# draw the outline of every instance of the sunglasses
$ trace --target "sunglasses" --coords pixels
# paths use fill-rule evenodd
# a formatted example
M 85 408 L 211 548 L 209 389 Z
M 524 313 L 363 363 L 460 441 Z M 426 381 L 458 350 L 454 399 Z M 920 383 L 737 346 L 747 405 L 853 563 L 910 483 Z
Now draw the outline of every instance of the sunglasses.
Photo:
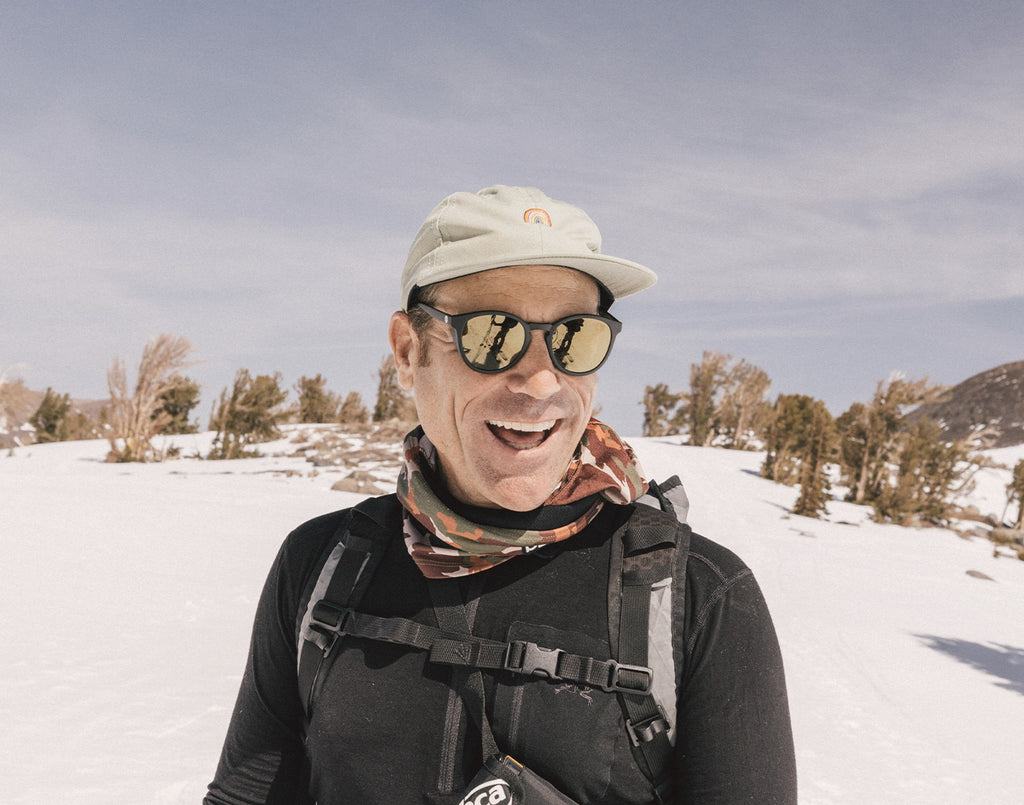
M 569 375 L 586 375 L 597 371 L 607 358 L 613 343 L 622 326 L 620 322 L 610 315 L 575 314 L 550 323 L 528 322 L 509 313 L 498 311 L 485 311 L 454 315 L 449 314 L 423 303 L 417 303 L 417 307 L 435 319 L 449 325 L 463 360 L 471 369 L 483 373 L 498 373 L 513 367 L 529 349 L 532 330 L 543 330 L 548 352 L 555 367 Z

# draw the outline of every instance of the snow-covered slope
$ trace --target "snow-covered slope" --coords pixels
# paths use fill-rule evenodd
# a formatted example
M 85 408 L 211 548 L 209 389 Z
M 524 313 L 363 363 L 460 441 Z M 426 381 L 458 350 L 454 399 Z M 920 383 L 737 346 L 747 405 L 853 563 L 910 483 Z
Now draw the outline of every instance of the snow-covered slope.
M 329 490 L 344 473 L 293 458 L 267 458 L 235 462 L 171 461 L 156 465 L 104 465 L 105 442 L 78 442 L 20 448 L 0 454 L 0 780 L 4 803 L 197 803 L 212 775 L 243 665 L 252 613 L 267 569 L 284 534 L 304 519 L 354 503 L 359 497 Z M 760 454 L 682 447 L 667 440 L 631 440 L 651 477 L 683 476 L 691 501 L 690 521 L 697 530 L 735 550 L 754 568 L 772 608 L 787 665 L 803 803 L 1016 803 L 1024 800 L 1024 770 L 1019 759 L 1024 726 L 1024 562 L 994 557 L 990 542 L 962 540 L 946 530 L 911 530 L 870 523 L 863 508 L 834 502 L 825 522 L 789 516 L 797 492 L 757 478 Z M 209 436 L 182 437 L 184 455 L 205 452 Z M 263 449 L 292 451 L 287 441 Z

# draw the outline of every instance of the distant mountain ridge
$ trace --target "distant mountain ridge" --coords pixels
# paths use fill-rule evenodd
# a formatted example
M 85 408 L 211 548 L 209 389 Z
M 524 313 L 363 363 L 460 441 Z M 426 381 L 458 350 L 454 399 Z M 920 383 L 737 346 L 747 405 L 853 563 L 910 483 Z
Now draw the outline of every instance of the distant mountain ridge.
M 979 427 L 990 427 L 997 434 L 985 440 L 984 448 L 1006 447 L 1024 443 L 1024 360 L 1004 364 L 972 376 L 950 389 L 941 401 L 922 405 L 913 411 L 909 417 L 913 422 L 926 417 L 938 422 L 949 439 L 961 439 L 968 436 Z

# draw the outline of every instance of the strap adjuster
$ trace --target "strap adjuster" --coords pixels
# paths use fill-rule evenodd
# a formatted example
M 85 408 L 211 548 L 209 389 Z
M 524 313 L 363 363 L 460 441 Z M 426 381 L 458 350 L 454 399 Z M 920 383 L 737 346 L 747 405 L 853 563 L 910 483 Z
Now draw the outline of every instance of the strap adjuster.
M 310 628 L 324 634 L 332 634 L 336 636 L 344 635 L 351 617 L 354 613 L 353 609 L 341 607 L 326 600 L 321 600 L 313 607 L 310 618 Z
M 642 743 L 647 743 L 654 740 L 660 734 L 666 732 L 669 728 L 668 718 L 662 706 L 657 704 L 657 713 L 646 719 L 635 723 L 627 718 L 626 723 L 626 728 L 633 746 L 637 747 Z
M 653 685 L 653 670 L 645 666 L 632 665 L 620 663 L 614 660 L 609 661 L 610 668 L 608 684 L 600 686 L 603 691 L 610 692 L 623 693 L 641 695 L 646 695 L 651 692 Z
M 563 678 L 558 673 L 558 663 L 563 651 L 559 649 L 546 648 L 527 641 L 513 641 L 508 644 L 503 669 L 526 675 L 543 676 L 555 681 L 559 681 Z

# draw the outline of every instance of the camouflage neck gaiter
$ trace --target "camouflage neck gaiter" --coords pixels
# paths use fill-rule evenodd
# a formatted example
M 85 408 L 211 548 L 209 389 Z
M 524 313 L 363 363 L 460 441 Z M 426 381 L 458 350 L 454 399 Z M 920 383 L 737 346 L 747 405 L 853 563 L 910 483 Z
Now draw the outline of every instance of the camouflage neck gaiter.
M 438 497 L 428 481 L 437 462 L 436 450 L 419 427 L 408 435 L 404 445 L 404 466 L 398 478 L 397 495 L 404 508 L 404 537 L 410 554 L 426 578 L 449 578 L 477 573 L 541 546 L 564 540 L 579 533 L 594 519 L 606 501 L 618 504 L 630 503 L 646 492 L 647 485 L 633 451 L 612 429 L 591 418 L 560 485 L 543 506 L 565 505 L 597 495 L 601 495 L 582 516 L 562 526 L 543 530 L 514 529 L 480 525 L 455 512 Z

